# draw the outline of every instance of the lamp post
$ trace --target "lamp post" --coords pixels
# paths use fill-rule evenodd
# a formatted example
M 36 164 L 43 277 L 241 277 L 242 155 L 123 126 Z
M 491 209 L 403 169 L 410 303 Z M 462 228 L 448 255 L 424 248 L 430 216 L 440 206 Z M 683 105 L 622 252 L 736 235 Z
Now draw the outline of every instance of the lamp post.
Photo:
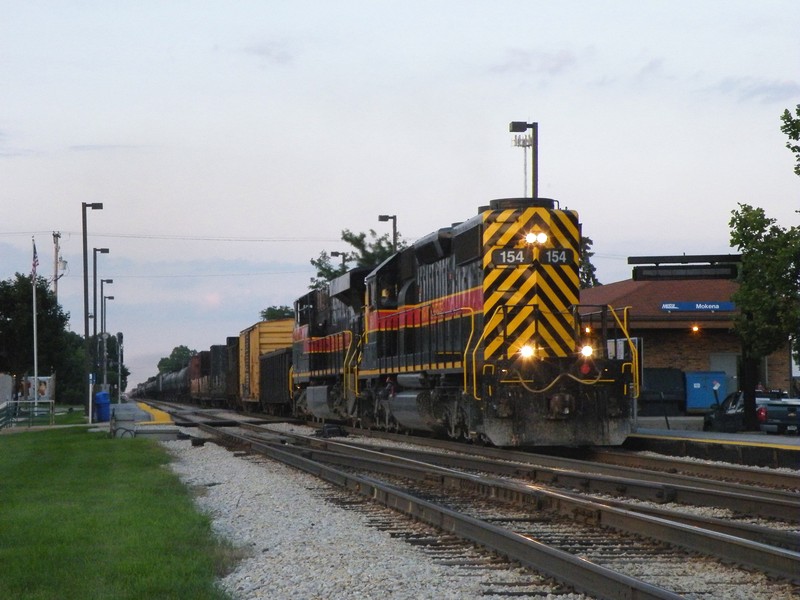
M 121 375 L 123 360 L 123 335 L 121 331 L 116 334 L 117 338 L 117 366 L 118 364 L 117 373 L 117 404 L 121 403 Z
M 341 268 L 342 272 L 346 272 L 346 253 L 344 252 L 335 251 L 331 251 L 330 254 L 331 257 L 341 257 Z
M 89 335 L 89 323 L 88 272 L 87 224 L 86 211 L 88 208 L 92 210 L 103 210 L 103 203 L 82 203 L 82 233 L 83 255 L 83 273 L 84 295 L 84 335 L 85 350 L 84 373 L 87 401 L 86 410 L 88 414 L 89 423 L 92 423 L 91 381 L 90 376 L 91 347 Z
M 392 239 L 393 241 L 392 246 L 393 252 L 397 252 L 397 219 L 396 215 L 379 215 L 378 217 L 379 221 L 384 222 L 391 220 L 392 222 Z
M 97 317 L 94 321 L 95 329 L 94 327 L 95 349 L 95 359 L 94 368 L 98 368 L 100 364 L 99 358 L 100 354 L 100 341 L 97 337 Z M 108 283 L 109 284 L 113 283 L 113 279 L 100 279 L 101 294 L 100 297 L 102 298 L 104 294 L 104 284 Z M 103 308 L 101 304 L 100 323 L 101 335 L 105 330 L 104 320 L 102 320 Z
M 532 182 L 532 198 L 536 199 L 538 196 L 538 122 L 531 123 L 514 121 L 509 124 L 509 131 L 513 133 L 523 133 L 529 129 L 531 129 L 530 143 L 532 159 L 532 172 L 531 176 Z
M 93 316 L 94 322 L 93 331 L 93 335 L 96 339 L 97 333 L 97 253 L 106 254 L 110 252 L 108 248 L 93 248 Z
M 107 383 L 107 341 L 108 335 L 106 332 L 105 318 L 106 320 L 106 300 L 114 300 L 114 296 L 102 296 L 102 302 L 101 323 L 102 327 L 103 347 L 102 367 L 103 377 L 103 390 L 106 391 Z

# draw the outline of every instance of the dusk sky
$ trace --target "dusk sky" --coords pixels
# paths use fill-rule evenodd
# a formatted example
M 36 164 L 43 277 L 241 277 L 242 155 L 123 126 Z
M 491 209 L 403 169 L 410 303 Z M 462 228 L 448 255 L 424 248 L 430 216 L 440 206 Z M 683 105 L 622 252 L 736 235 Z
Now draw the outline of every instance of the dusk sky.
M 510 120 L 539 123 L 539 193 L 580 212 L 584 234 L 593 240 L 598 278 L 605 284 L 630 278 L 629 255 L 729 254 L 729 219 L 739 202 L 761 207 L 784 228 L 800 224 L 800 182 L 780 127 L 782 112 L 800 103 L 800 4 L 797 0 L 735 1 L 380 1 L 72 1 L 0 1 L 0 280 L 31 271 L 31 237 L 35 237 L 42 276 L 53 278 L 53 231 L 61 232 L 61 253 L 69 266 L 58 284 L 58 299 L 71 316 L 70 329 L 83 335 L 82 202 L 103 202 L 104 210 L 87 212 L 91 271 L 92 248 L 108 247 L 111 253 L 98 256 L 98 277 L 109 279 L 108 330 L 123 332 L 131 386 L 156 373 L 156 362 L 180 344 L 201 351 L 256 323 L 263 307 L 290 304 L 306 291 L 318 253 L 350 249 L 340 240 L 341 230 L 391 232 L 391 223 L 378 222 L 378 214 L 395 214 L 402 238 L 409 242 L 439 228 L 467 219 L 491 199 L 523 195 L 523 149 L 513 147 Z

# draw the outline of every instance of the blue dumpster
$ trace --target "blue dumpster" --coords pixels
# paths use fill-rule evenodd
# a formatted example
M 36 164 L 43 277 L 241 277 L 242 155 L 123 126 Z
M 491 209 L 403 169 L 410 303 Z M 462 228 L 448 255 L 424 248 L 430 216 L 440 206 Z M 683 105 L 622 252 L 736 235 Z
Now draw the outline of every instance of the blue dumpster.
M 687 414 L 701 414 L 710 412 L 714 403 L 722 402 L 727 394 L 727 373 L 719 371 L 704 371 L 702 372 L 686 372 L 685 376 L 686 382 L 686 408 Z
M 102 391 L 95 394 L 96 418 L 96 422 L 106 422 L 110 421 L 110 402 L 109 393 L 106 391 Z

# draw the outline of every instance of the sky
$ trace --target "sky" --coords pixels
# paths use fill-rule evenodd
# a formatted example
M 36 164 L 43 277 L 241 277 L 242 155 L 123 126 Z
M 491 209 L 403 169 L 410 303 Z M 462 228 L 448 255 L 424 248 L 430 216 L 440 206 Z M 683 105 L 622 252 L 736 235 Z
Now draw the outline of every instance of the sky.
M 538 122 L 539 194 L 580 212 L 584 234 L 592 239 L 597 276 L 604 284 L 631 278 L 628 256 L 729 253 L 729 219 L 740 202 L 760 207 L 783 228 L 800 224 L 800 184 L 780 124 L 783 111 L 800 103 L 800 3 L 795 0 L 594 0 L 427 0 L 189 0 L 162 1 L 0 0 L 0 280 L 30 273 L 33 237 L 40 261 L 39 275 L 55 277 L 53 232 L 60 232 L 60 252 L 68 267 L 59 271 L 57 294 L 75 332 L 83 334 L 82 203 L 103 203 L 103 210 L 86 210 L 90 281 L 96 254 L 98 279 L 114 279 L 105 286 L 107 330 L 124 333 L 130 387 L 156 373 L 157 362 L 181 344 L 200 352 L 250 327 L 268 305 L 289 305 L 306 291 L 315 271 L 309 261 L 323 252 L 347 251 L 341 231 L 391 233 L 391 223 L 378 221 L 378 214 L 396 214 L 399 233 L 408 242 L 470 217 L 491 199 L 522 196 L 530 176 L 530 154 L 513 144 L 509 121 Z

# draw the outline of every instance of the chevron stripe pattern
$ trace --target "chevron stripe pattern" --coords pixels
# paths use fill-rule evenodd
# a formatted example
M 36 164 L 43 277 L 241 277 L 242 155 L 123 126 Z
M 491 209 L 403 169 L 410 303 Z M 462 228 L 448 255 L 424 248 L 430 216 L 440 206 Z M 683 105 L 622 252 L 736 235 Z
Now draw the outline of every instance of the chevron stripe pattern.
M 575 352 L 575 322 L 569 307 L 579 302 L 579 277 L 578 270 L 581 232 L 577 212 L 532 206 L 529 207 L 484 211 L 483 216 L 484 323 L 487 328 L 484 338 L 484 357 L 485 361 L 512 359 L 524 344 L 535 344 L 537 357 L 565 357 Z M 525 236 L 529 233 L 547 233 L 548 239 L 544 244 L 531 246 L 526 243 Z M 497 258 L 497 251 L 517 251 L 511 256 L 524 257 L 503 265 Z

